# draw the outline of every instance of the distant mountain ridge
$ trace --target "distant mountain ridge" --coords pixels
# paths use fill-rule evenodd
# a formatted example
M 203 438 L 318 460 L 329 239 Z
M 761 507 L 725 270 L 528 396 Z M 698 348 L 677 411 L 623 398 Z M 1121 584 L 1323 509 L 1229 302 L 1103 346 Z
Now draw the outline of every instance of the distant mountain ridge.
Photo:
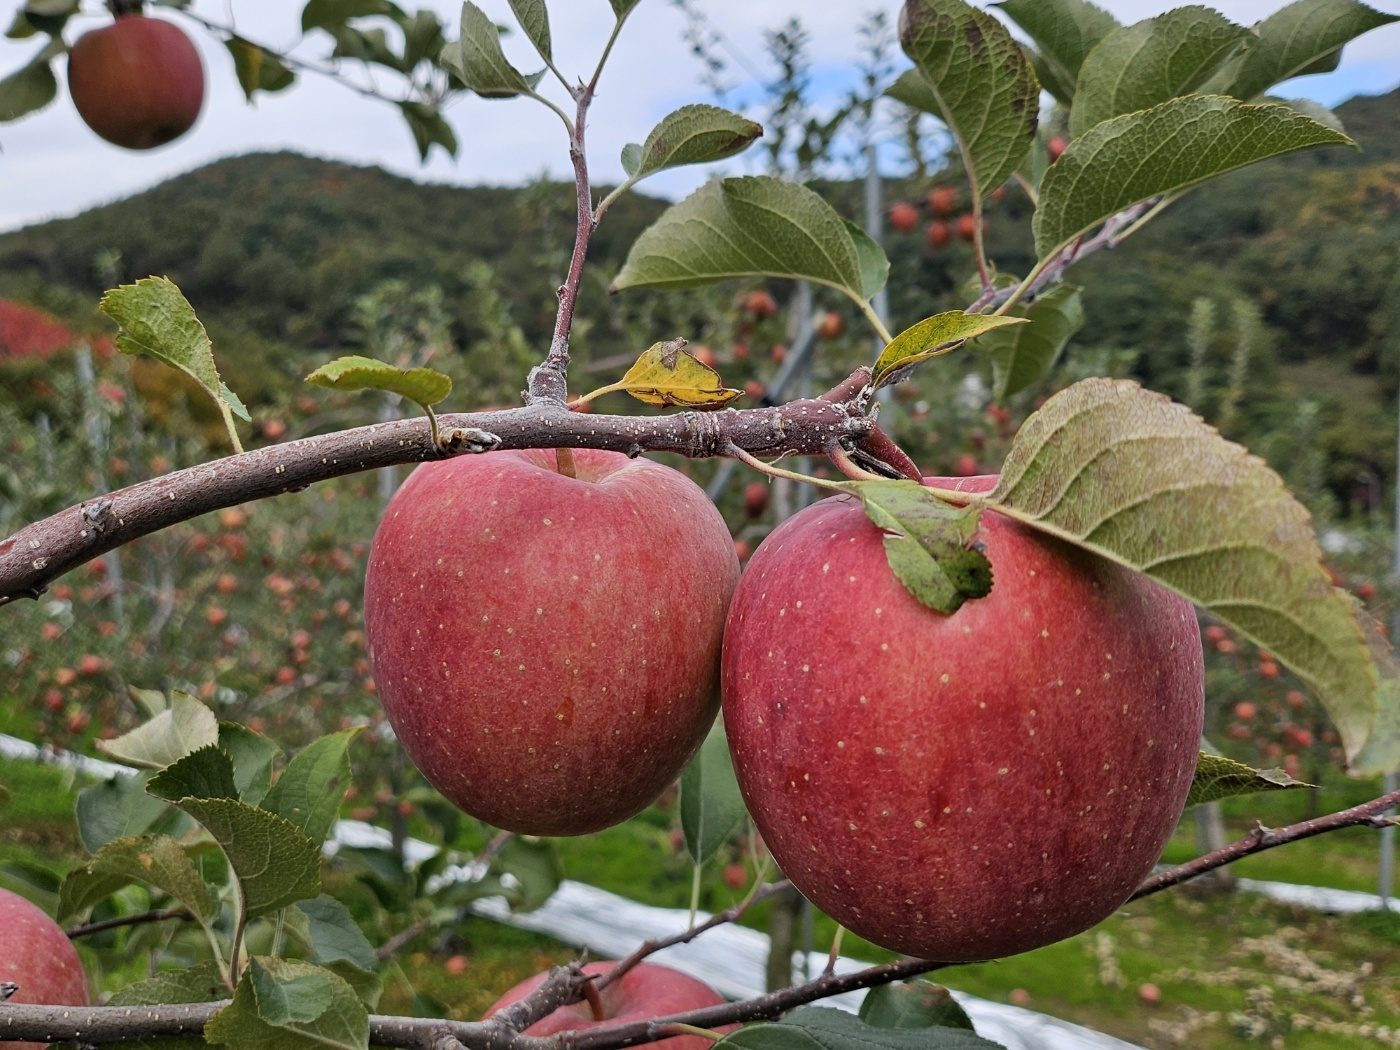
M 459 347 L 489 346 L 508 322 L 530 354 L 548 342 L 557 282 L 567 267 L 574 221 L 573 192 L 557 183 L 511 188 L 422 184 L 376 169 L 275 152 L 228 158 L 79 216 L 0 235 L 0 295 L 47 308 L 68 322 L 96 328 L 95 302 L 108 284 L 154 273 L 172 277 L 196 305 L 240 390 L 304 376 L 312 359 L 344 346 L 354 300 L 389 279 L 442 289 Z M 1189 194 L 1134 240 L 1071 269 L 1069 279 L 1085 286 L 1087 321 L 1076 346 L 1131 351 L 1134 374 L 1159 390 L 1184 397 L 1187 319 L 1198 299 L 1213 302 L 1220 318 L 1219 357 L 1207 361 L 1216 388 L 1227 382 L 1231 311 L 1239 300 L 1258 310 L 1262 335 L 1247 368 L 1250 388 L 1241 403 L 1240 427 L 1286 425 L 1288 406 L 1300 395 L 1322 399 L 1321 426 L 1331 427 L 1335 486 L 1352 476 L 1394 476 L 1391 406 L 1400 370 L 1400 89 L 1384 95 L 1350 99 L 1335 111 L 1362 148 L 1315 150 L 1248 167 Z M 580 310 L 578 354 L 618 355 L 675 334 L 728 340 L 696 296 L 628 294 L 611 301 L 603 291 L 638 233 L 667 206 L 663 200 L 628 194 L 597 230 Z M 892 238 L 891 302 L 897 327 L 954 305 L 970 264 L 965 246 L 934 251 L 918 232 Z M 1002 270 L 1022 273 L 1031 263 L 1028 201 L 1015 190 L 990 212 L 989 245 Z M 858 215 L 859 186 L 841 182 L 813 184 L 848 215 Z M 889 198 L 920 199 L 927 187 L 890 182 Z M 491 283 L 494 314 L 478 309 L 483 279 Z M 493 397 L 519 388 L 498 377 Z

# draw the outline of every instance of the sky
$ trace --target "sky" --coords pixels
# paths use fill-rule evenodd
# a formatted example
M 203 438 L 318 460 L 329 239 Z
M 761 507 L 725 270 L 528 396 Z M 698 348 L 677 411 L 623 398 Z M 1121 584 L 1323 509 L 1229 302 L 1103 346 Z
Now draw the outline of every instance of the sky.
M 174 143 L 153 151 L 131 152 L 106 144 L 82 124 L 61 86 L 58 99 L 46 109 L 12 124 L 0 124 L 0 232 L 81 212 L 232 154 L 287 149 L 358 164 L 375 164 L 417 180 L 457 184 L 517 184 L 543 173 L 567 177 L 569 165 L 562 124 L 542 106 L 525 100 L 486 100 L 463 94 L 447 113 L 461 144 L 455 160 L 436 151 L 423 165 L 396 109 L 358 95 L 332 80 L 304 74 L 293 89 L 246 103 L 234 77 L 231 60 L 220 42 L 190 26 L 205 62 L 208 85 L 205 109 L 193 131 Z M 616 181 L 620 175 L 619 150 L 628 141 L 641 141 L 656 121 L 680 104 L 715 100 L 701 83 L 701 69 L 682 40 L 684 17 L 668 0 L 642 0 L 628 21 L 600 84 L 590 123 L 589 156 L 595 182 Z M 763 33 L 798 15 L 810 33 L 817 97 L 838 98 L 849 81 L 857 22 L 870 9 L 898 10 L 896 2 L 810 4 L 808 0 L 695 0 L 713 25 L 723 33 L 736 99 L 756 97 L 758 78 L 772 73 L 763 54 Z M 1334 105 L 1355 94 L 1377 94 L 1400 86 L 1400 29 L 1400 22 L 1374 31 L 1348 46 L 1338 72 L 1294 80 L 1276 93 Z M 193 9 L 221 23 L 235 22 L 243 37 L 310 58 L 329 53 L 329 37 L 317 33 L 298 44 L 300 0 L 194 0 Z M 613 20 L 607 0 L 552 0 L 550 11 L 557 65 L 570 75 L 590 72 Z M 1253 24 L 1281 6 L 1281 0 L 1219 0 L 1214 7 L 1236 23 Z M 646 191 L 679 197 L 707 177 L 705 168 L 663 175 L 644 184 Z M 1172 7 L 1167 0 L 1097 0 L 1126 24 Z M 0 77 L 20 67 L 37 48 L 36 40 L 0 40 Z M 506 53 L 524 70 L 539 66 L 522 33 L 505 40 Z M 409 0 L 403 6 L 428 6 L 440 12 L 455 34 L 458 0 Z M 71 21 L 68 40 L 107 21 L 88 0 L 94 13 Z M 481 6 L 502 25 L 512 22 L 507 0 L 482 0 Z M 761 170 L 761 158 L 755 155 L 728 162 L 729 173 Z M 0 24 L 8 25 L 21 0 L 0 0 Z M 1400 15 L 1400 0 L 1373 5 Z M 554 99 L 566 101 L 555 83 Z

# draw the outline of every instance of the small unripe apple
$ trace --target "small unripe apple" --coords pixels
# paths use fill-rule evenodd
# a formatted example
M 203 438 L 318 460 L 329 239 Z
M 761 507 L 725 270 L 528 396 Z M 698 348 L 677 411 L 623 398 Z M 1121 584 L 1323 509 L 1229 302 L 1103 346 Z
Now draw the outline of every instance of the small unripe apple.
M 889 213 L 889 220 L 891 228 L 898 232 L 907 233 L 917 228 L 920 217 L 918 209 L 912 204 L 905 202 L 899 202 L 892 206 Z
M 1078 933 L 1112 914 L 1148 874 L 1178 822 L 1193 778 L 1203 719 L 1203 665 L 1196 615 L 1189 603 L 1142 576 L 985 510 L 977 532 L 994 573 L 991 592 L 947 615 L 920 605 L 888 568 L 884 533 L 867 519 L 859 501 L 837 496 L 812 505 L 779 526 L 754 553 L 736 591 L 726 629 L 722 679 L 726 730 L 747 807 L 783 872 L 813 903 L 854 933 L 892 951 L 943 962 L 983 960 L 1024 952 Z M 996 478 L 929 479 L 945 490 L 987 491 Z
M 949 186 L 940 186 L 931 190 L 928 196 L 929 209 L 934 215 L 945 218 L 952 215 L 956 209 L 959 195 L 956 188 Z
M 44 911 L 26 899 L 0 887 L 0 983 L 15 983 L 19 990 L 5 1002 L 16 1004 L 85 1006 L 89 1003 L 86 978 L 77 954 L 66 934 Z M 47 1043 L 4 1042 L 5 1050 L 47 1050 Z
M 384 709 L 409 756 L 432 784 L 456 806 L 497 828 L 536 835 L 581 835 L 618 823 L 644 808 L 674 779 L 712 725 L 717 705 L 718 659 L 725 611 L 740 568 L 724 519 L 698 486 L 671 467 L 613 452 L 576 448 L 572 457 L 576 478 L 559 472 L 554 450 L 504 451 L 432 462 L 419 466 L 389 502 L 369 552 L 364 609 L 370 660 Z
M 936 220 L 928 224 L 926 231 L 926 238 L 929 245 L 935 248 L 945 247 L 951 241 L 951 231 L 947 223 L 940 220 Z
M 185 33 L 169 22 L 136 14 L 120 15 L 111 25 L 85 33 L 73 46 L 68 57 L 68 84 L 73 102 L 84 122 L 103 139 L 129 149 L 150 149 L 167 143 L 186 133 L 198 118 L 204 97 L 204 73 L 199 54 Z

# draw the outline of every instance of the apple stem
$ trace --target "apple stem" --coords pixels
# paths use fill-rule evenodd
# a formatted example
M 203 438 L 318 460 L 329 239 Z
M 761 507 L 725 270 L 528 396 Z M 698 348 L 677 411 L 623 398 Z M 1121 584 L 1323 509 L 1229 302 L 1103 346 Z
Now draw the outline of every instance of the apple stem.
M 845 927 L 838 924 L 833 937 L 827 962 L 823 972 L 823 976 L 830 976 L 834 975 L 837 961 L 840 956 L 840 950 L 845 932 Z
M 882 475 L 863 469 L 854 461 L 846 450 L 838 444 L 834 444 L 828 452 L 828 456 L 841 472 L 845 476 L 857 481 L 889 480 Z
M 572 449 L 564 447 L 555 448 L 556 458 L 556 468 L 559 474 L 576 479 L 578 475 Z
M 601 995 L 594 979 L 588 979 L 582 986 L 582 993 L 589 1006 L 593 1021 L 603 1021 L 608 1019 Z

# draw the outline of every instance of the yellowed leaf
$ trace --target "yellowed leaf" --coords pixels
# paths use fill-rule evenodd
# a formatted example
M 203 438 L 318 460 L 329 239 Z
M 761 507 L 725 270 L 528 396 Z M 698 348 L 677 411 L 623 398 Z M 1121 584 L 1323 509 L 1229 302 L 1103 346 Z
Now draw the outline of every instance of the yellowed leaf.
M 679 338 L 655 343 L 645 351 L 618 382 L 592 392 L 579 400 L 590 401 L 604 393 L 622 391 L 647 404 L 705 409 L 719 408 L 738 397 L 742 391 L 725 387 L 716 370 L 698 360 L 685 350 L 687 340 Z

